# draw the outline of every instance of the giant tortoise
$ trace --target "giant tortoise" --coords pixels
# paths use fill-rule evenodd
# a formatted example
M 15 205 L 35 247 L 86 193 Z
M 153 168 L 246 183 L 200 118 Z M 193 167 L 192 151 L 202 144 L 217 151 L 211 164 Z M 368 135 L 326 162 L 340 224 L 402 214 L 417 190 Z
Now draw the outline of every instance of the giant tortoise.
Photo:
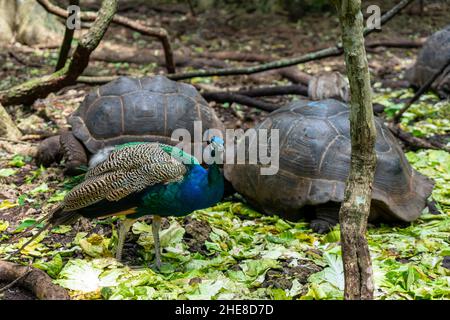
M 261 165 L 248 163 L 249 155 L 249 144 L 255 143 L 256 136 L 238 140 L 238 149 L 245 143 L 246 160 L 245 164 L 226 164 L 224 169 L 226 178 L 231 182 L 235 190 L 244 196 L 252 205 L 268 214 L 277 214 L 290 220 L 295 220 L 307 216 L 313 218 L 311 225 L 314 231 L 325 232 L 338 222 L 339 203 L 343 200 L 346 180 L 349 172 L 351 147 L 349 121 L 349 109 L 347 105 L 336 100 L 330 99 L 315 102 L 303 101 L 296 101 L 271 113 L 264 121 L 257 125 L 255 129 L 279 129 L 279 171 L 273 175 L 260 175 Z M 377 163 L 372 198 L 370 220 L 396 221 L 411 221 L 419 217 L 431 193 L 434 183 L 411 167 L 394 137 L 380 119 L 376 118 L 377 139 L 375 147 L 377 156 Z
M 194 136 L 194 121 L 201 121 L 203 130 L 212 129 L 224 130 L 223 124 L 219 119 L 214 111 L 192 85 L 173 81 L 163 76 L 141 78 L 121 77 L 96 89 L 89 93 L 76 111 L 69 117 L 68 122 L 72 127 L 71 131 L 44 140 L 40 145 L 37 156 L 37 162 L 46 165 L 59 160 L 64 156 L 67 173 L 79 173 L 78 169 L 87 163 L 88 156 L 106 147 L 133 141 L 155 141 L 168 144 L 175 144 L 180 141 L 171 139 L 171 135 L 176 129 L 183 128 L 189 131 L 193 140 Z
M 417 88 L 423 85 L 438 71 L 450 61 L 450 24 L 441 30 L 436 32 L 429 37 L 420 51 L 415 64 L 411 69 L 407 70 L 405 77 L 411 84 L 412 86 Z M 449 65 L 433 83 L 432 88 L 443 98 L 450 96 L 450 66 Z

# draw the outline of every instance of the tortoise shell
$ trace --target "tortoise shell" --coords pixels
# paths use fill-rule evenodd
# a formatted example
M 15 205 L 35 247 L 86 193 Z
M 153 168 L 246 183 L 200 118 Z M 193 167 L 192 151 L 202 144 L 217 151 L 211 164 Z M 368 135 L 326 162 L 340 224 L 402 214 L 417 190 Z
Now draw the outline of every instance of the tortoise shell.
M 279 129 L 279 171 L 274 175 L 260 175 L 261 164 L 247 164 L 225 165 L 225 175 L 235 189 L 245 197 L 255 206 L 266 213 L 280 215 L 288 219 L 296 220 L 306 213 L 304 207 L 334 202 L 341 202 L 344 198 L 345 183 L 349 172 L 351 148 L 349 120 L 349 108 L 344 103 L 331 99 L 316 102 L 296 101 L 272 113 L 254 129 Z M 397 220 L 410 221 L 415 219 L 420 215 L 433 188 L 433 182 L 413 169 L 408 162 L 394 137 L 380 119 L 376 118 L 377 139 L 375 147 L 377 156 L 377 164 L 373 188 L 371 218 L 382 218 L 386 220 Z M 246 159 L 248 159 L 248 143 L 255 143 L 252 137 L 245 142 L 242 138 L 237 144 L 246 143 Z
M 80 106 L 71 116 L 68 121 L 72 126 L 73 133 L 86 147 L 89 151 L 93 153 L 106 146 L 135 141 L 156 141 L 169 144 L 175 144 L 179 142 L 171 139 L 172 132 L 179 128 L 185 128 L 190 132 L 193 140 L 194 132 L 194 121 L 202 121 L 202 130 L 213 129 L 224 130 L 224 126 L 214 111 L 192 85 L 173 81 L 163 76 L 138 78 L 121 77 L 100 87 L 88 94 Z
M 407 80 L 414 86 L 419 87 L 424 84 L 450 60 L 450 24 L 443 29 L 435 33 L 428 38 L 418 55 L 415 65 L 407 71 L 406 76 Z M 450 95 L 450 67 L 448 67 L 433 83 L 432 87 L 442 96 L 446 96 Z

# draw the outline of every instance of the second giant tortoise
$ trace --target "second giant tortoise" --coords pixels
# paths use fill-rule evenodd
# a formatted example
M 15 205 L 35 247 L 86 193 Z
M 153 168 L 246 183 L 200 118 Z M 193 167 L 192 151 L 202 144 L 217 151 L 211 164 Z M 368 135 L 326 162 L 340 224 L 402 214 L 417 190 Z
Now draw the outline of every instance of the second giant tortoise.
M 279 171 L 273 175 L 260 175 L 261 164 L 249 164 L 249 144 L 256 143 L 256 137 L 239 140 L 237 147 L 246 142 L 246 164 L 226 164 L 224 169 L 226 178 L 231 182 L 235 190 L 244 196 L 252 205 L 268 214 L 276 214 L 293 221 L 305 216 L 311 215 L 313 220 L 311 225 L 314 231 L 324 232 L 337 223 L 340 204 L 343 200 L 346 180 L 349 172 L 351 148 L 349 120 L 349 108 L 345 104 L 331 99 L 316 102 L 300 101 L 294 102 L 273 112 L 254 129 L 269 129 L 268 135 L 271 136 L 270 129 L 279 129 Z M 372 198 L 370 220 L 380 219 L 384 221 L 411 221 L 419 217 L 433 188 L 433 182 L 412 168 L 405 157 L 397 141 L 380 119 L 376 118 L 377 139 L 375 145 L 377 161 Z
M 419 53 L 415 64 L 411 69 L 407 70 L 405 77 L 413 86 L 417 88 L 425 84 L 430 78 L 450 61 L 450 24 L 443 29 L 430 36 Z M 440 96 L 444 98 L 450 96 L 450 65 L 448 65 L 438 78 L 433 82 L 432 87 Z

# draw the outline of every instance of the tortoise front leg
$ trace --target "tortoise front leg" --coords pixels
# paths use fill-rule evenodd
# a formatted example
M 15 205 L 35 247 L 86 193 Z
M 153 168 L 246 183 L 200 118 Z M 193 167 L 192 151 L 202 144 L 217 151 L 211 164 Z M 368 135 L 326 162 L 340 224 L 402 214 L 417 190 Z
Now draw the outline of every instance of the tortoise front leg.
M 70 132 L 65 132 L 60 135 L 60 140 L 65 160 L 66 158 L 65 168 L 66 166 L 66 174 L 71 175 L 75 175 L 83 173 L 84 170 L 82 168 L 83 166 L 87 166 L 87 154 L 84 147 L 78 139 Z
M 332 202 L 316 206 L 315 210 L 316 212 L 316 219 L 312 220 L 310 225 L 313 231 L 321 234 L 329 232 L 335 225 L 339 223 L 339 216 L 340 204 L 338 203 Z
M 63 154 L 60 141 L 60 136 L 56 135 L 45 139 L 45 140 L 40 143 L 36 156 L 36 162 L 38 166 L 42 165 L 46 167 L 51 165 L 53 163 L 58 163 L 61 161 Z

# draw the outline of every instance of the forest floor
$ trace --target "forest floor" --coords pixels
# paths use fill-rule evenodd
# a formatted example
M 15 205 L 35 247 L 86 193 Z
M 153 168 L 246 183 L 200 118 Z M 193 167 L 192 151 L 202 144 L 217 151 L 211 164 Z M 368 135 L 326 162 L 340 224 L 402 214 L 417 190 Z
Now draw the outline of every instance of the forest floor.
M 76 179 L 64 177 L 61 164 L 47 168 L 37 167 L 33 159 L 26 155 L 30 146 L 63 128 L 67 128 L 66 117 L 75 110 L 92 87 L 79 84 L 37 101 L 29 107 L 8 109 L 21 130 L 30 138 L 29 142 L 17 143 L 0 141 L 0 258 L 25 263 L 31 259 L 35 267 L 45 270 L 59 284 L 68 289 L 72 299 L 340 299 L 343 293 L 343 277 L 338 228 L 325 235 L 313 234 L 307 221 L 291 222 L 279 218 L 263 216 L 234 197 L 212 208 L 198 211 L 187 217 L 166 219 L 161 233 L 164 267 L 159 273 L 149 266 L 153 259 L 153 240 L 151 234 L 151 217 L 135 223 L 126 243 L 124 261 L 118 262 L 113 257 L 117 234 L 117 218 L 88 222 L 83 220 L 72 226 L 61 226 L 45 233 L 17 256 L 8 256 L 32 234 L 22 232 L 64 197 Z M 166 27 L 169 31 L 176 56 L 185 63 L 178 70 L 188 71 L 198 68 L 220 68 L 225 66 L 250 65 L 254 63 L 211 58 L 211 52 L 249 52 L 278 58 L 297 55 L 335 44 L 339 37 L 338 21 L 335 16 L 311 15 L 294 24 L 281 14 L 248 13 L 238 8 L 198 14 L 196 18 L 179 12 L 188 8 L 166 6 L 155 9 L 138 6 L 120 13 L 129 17 L 142 19 L 151 25 Z M 406 156 L 415 169 L 436 180 L 433 196 L 442 214 L 431 215 L 426 208 L 421 218 L 411 224 L 370 226 L 368 238 L 373 262 L 377 299 L 450 299 L 450 154 L 444 151 L 428 150 L 409 151 L 405 149 Z M 165 72 L 160 64 L 162 53 L 158 42 L 117 26 L 112 25 L 85 73 L 93 75 L 129 75 L 140 76 Z M 389 118 L 414 93 L 408 89 L 391 89 L 385 85 L 387 80 L 394 82 L 401 80 L 406 69 L 414 63 L 418 49 L 377 48 L 370 51 L 368 55 L 374 90 L 374 101 L 386 107 L 382 117 Z M 58 55 L 58 49 L 37 49 L 17 45 L 12 53 L 0 54 L 3 65 L 0 69 L 0 90 L 34 77 L 52 72 Z M 403 128 L 417 136 L 434 137 L 445 143 L 450 133 L 450 101 L 441 101 L 431 92 L 424 95 L 404 116 L 401 123 Z M 370 41 L 401 39 L 420 40 L 448 24 L 449 8 L 430 7 L 421 15 L 411 13 L 398 15 L 379 32 L 370 36 Z M 270 71 L 249 76 L 195 78 L 188 81 L 206 90 L 239 89 L 290 83 L 276 72 Z M 265 116 L 266 112 L 240 105 L 211 103 L 228 128 L 249 128 Z M 324 71 L 345 71 L 343 57 L 335 57 L 299 65 L 299 69 L 311 75 Z M 14 288 L 4 291 L 2 299 L 33 298 L 29 293 Z M 283 104 L 297 98 L 293 95 L 263 99 L 272 103 Z M 385 11 L 388 7 L 385 1 L 381 7 Z

